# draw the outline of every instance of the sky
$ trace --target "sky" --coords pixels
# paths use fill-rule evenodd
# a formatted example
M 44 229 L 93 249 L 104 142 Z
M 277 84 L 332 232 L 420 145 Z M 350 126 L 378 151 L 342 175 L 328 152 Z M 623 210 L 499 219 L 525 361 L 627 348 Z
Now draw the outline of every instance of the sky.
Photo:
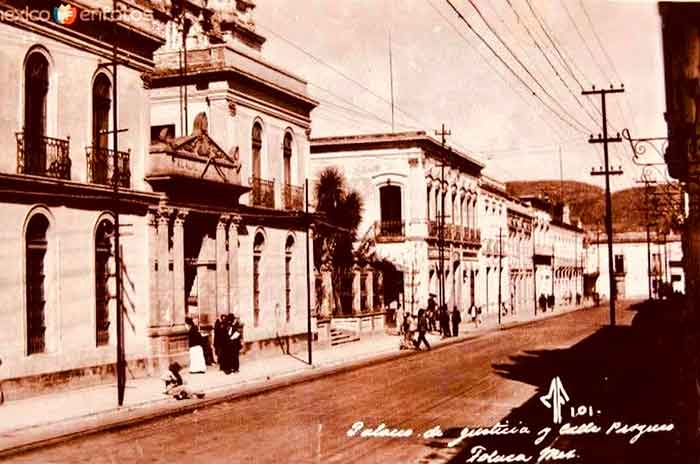
M 624 85 L 625 92 L 606 96 L 610 136 L 627 127 L 633 137 L 662 137 L 667 134 L 663 116 L 665 106 L 660 21 L 656 2 L 623 0 L 449 0 L 465 20 L 460 19 L 447 0 L 259 0 L 254 15 L 257 31 L 268 38 L 262 53 L 268 60 L 307 80 L 310 95 L 321 102 L 312 114 L 312 137 L 392 132 L 392 82 L 394 105 L 394 131 L 423 130 L 432 135 L 443 124 L 451 133 L 447 142 L 485 161 L 487 174 L 503 181 L 553 179 L 575 180 L 603 186 L 603 176 L 591 177 L 591 168 L 603 166 L 603 144 L 588 144 L 589 135 L 602 133 L 601 97 L 580 95 L 583 89 Z M 632 161 L 632 152 L 628 142 L 610 145 L 610 167 L 621 166 L 625 174 L 611 178 L 612 190 L 633 186 L 643 173 Z M 662 159 L 650 149 L 645 160 L 658 162 Z

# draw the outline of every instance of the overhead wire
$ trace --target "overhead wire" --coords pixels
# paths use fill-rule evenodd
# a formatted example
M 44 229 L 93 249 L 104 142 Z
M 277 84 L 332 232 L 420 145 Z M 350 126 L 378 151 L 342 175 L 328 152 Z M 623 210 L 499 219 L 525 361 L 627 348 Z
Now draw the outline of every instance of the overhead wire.
M 479 39 L 491 52 L 516 78 L 520 83 L 530 91 L 533 96 L 538 99 L 543 106 L 558 118 L 566 125 L 579 132 L 586 132 L 577 127 L 569 121 L 564 118 L 550 105 L 542 99 L 538 93 L 505 61 L 485 38 L 480 34 L 454 5 L 450 0 L 445 0 L 455 13 Z
M 433 9 L 455 32 L 473 51 L 477 53 L 482 60 L 501 80 L 526 106 L 530 106 L 523 95 L 517 90 L 517 86 L 513 86 L 507 79 L 505 74 L 497 67 L 493 65 L 479 49 L 479 48 L 472 44 L 457 26 L 453 24 L 433 2 L 432 0 L 427 0 L 427 1 Z M 558 128 L 550 123 L 547 119 L 543 118 L 540 120 L 545 123 L 560 139 L 564 138 L 562 134 Z M 489 151 L 487 147 L 486 149 L 478 149 L 478 151 Z
M 551 94 L 533 74 L 530 70 L 515 53 L 509 45 L 503 40 L 498 32 L 494 29 L 490 23 L 481 12 L 481 11 L 473 0 L 467 0 L 489 30 L 510 54 L 525 72 L 536 84 L 540 88 L 544 94 L 550 98 L 573 123 L 568 122 L 569 125 L 578 125 L 577 131 L 583 129 L 583 133 L 588 130 L 578 119 L 574 117 L 566 110 L 558 99 L 554 98 Z M 446 0 L 447 2 L 460 17 L 471 29 L 475 31 L 465 18 L 453 4 L 450 0 Z M 490 50 L 494 49 L 489 45 Z M 479 37 L 483 39 L 479 33 Z

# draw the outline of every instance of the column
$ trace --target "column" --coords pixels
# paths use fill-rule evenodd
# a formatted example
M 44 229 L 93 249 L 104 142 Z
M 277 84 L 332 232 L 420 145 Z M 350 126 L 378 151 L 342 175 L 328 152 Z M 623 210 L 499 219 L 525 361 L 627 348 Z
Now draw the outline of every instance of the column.
M 184 223 L 187 215 L 187 211 L 178 211 L 174 219 L 173 234 L 173 251 L 172 255 L 173 263 L 173 291 L 172 295 L 173 301 L 173 315 L 172 324 L 179 325 L 184 324 L 186 311 L 185 290 L 184 250 Z
M 360 280 L 361 276 L 361 270 L 357 267 L 353 269 L 352 292 L 352 314 L 357 314 L 361 312 L 361 284 Z
M 238 278 L 238 227 L 241 221 L 241 217 L 237 215 L 231 215 L 228 227 L 228 282 L 229 302 L 227 310 L 229 314 L 231 313 L 240 316 Z M 221 311 L 223 308 L 217 308 L 217 311 Z
M 229 277 L 227 268 L 228 260 L 226 245 L 226 238 L 228 225 L 230 218 L 228 215 L 220 215 L 216 228 L 216 303 L 215 314 L 217 318 L 221 314 L 226 314 L 230 313 L 229 291 L 228 287 L 229 283 Z
M 366 282 L 365 280 L 366 295 L 367 307 L 370 312 L 373 312 L 374 308 L 373 293 L 373 281 L 374 275 L 371 269 L 372 268 L 368 268 L 365 276 Z
M 157 234 L 158 248 L 158 264 L 157 277 L 158 297 L 159 321 L 161 325 L 171 325 L 172 321 L 171 284 L 169 266 L 170 257 L 169 242 L 169 224 L 171 211 L 167 209 L 159 209 Z
M 317 312 L 316 291 L 316 278 L 313 258 L 314 242 L 314 233 L 315 229 L 313 225 L 310 225 L 308 232 L 308 248 L 309 252 L 308 259 L 308 266 L 306 270 L 310 283 L 309 290 L 310 294 L 308 299 L 310 306 L 312 316 L 318 316 Z
M 159 218 L 156 210 L 149 210 L 148 215 L 148 269 L 149 293 L 149 327 L 158 327 L 160 324 L 160 309 L 158 293 L 158 275 L 157 266 L 159 245 L 158 238 L 158 228 Z

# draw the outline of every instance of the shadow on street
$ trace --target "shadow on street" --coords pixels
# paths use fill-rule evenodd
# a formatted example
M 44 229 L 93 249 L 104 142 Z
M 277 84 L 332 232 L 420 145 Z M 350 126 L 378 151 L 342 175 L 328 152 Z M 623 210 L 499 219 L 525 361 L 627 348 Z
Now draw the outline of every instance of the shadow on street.
M 488 460 L 484 457 L 497 449 L 498 455 L 521 454 L 531 462 L 589 462 L 594 463 L 671 462 L 678 457 L 677 439 L 678 435 L 677 419 L 678 376 L 680 348 L 679 303 L 664 302 L 634 304 L 630 309 L 637 312 L 631 326 L 604 327 L 569 349 L 525 351 L 511 357 L 509 363 L 491 365 L 493 369 L 505 378 L 535 386 L 538 392 L 526 402 L 513 410 L 499 422 L 512 431 L 521 433 L 526 426 L 530 433 L 490 434 L 467 437 L 457 445 L 461 451 L 449 461 L 453 463 L 480 462 L 519 462 L 515 457 L 510 461 Z M 554 424 L 553 411 L 540 400 L 547 395 L 555 377 L 560 379 L 566 396 L 562 395 L 561 423 Z M 433 448 L 446 447 L 448 442 L 460 436 L 463 430 L 454 428 L 447 431 L 442 439 L 432 443 Z M 639 432 L 635 424 L 662 424 L 673 430 Z M 571 426 L 580 426 L 575 435 L 562 433 L 561 427 L 567 423 Z M 541 459 L 541 452 L 547 447 L 559 449 L 563 454 L 545 451 L 551 459 Z M 543 435 L 547 427 L 551 429 L 539 444 L 534 441 Z M 481 424 L 483 428 L 495 424 Z

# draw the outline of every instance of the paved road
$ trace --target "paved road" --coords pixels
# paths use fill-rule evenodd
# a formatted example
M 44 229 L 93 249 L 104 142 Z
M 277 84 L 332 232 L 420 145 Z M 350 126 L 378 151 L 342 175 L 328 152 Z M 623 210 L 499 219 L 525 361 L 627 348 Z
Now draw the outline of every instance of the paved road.
M 512 362 L 511 357 L 526 350 L 550 350 L 570 347 L 590 335 L 607 322 L 607 310 L 600 308 L 579 311 L 526 326 L 490 333 L 468 341 L 249 398 L 217 405 L 185 415 L 163 419 L 126 429 L 91 436 L 12 458 L 8 462 L 130 463 L 135 462 L 203 463 L 394 463 L 414 462 L 432 452 L 421 433 L 436 424 L 444 428 L 494 424 L 532 397 L 536 390 L 533 385 L 505 378 L 492 365 Z M 388 428 L 413 429 L 413 436 L 406 438 L 370 438 L 348 437 L 347 432 L 358 420 L 373 428 L 384 422 Z M 635 313 L 619 309 L 618 323 L 627 324 Z

